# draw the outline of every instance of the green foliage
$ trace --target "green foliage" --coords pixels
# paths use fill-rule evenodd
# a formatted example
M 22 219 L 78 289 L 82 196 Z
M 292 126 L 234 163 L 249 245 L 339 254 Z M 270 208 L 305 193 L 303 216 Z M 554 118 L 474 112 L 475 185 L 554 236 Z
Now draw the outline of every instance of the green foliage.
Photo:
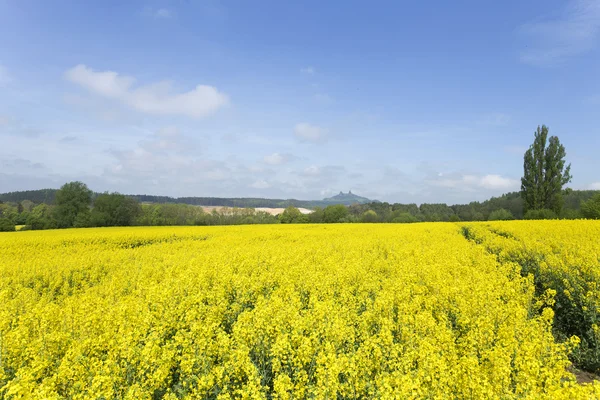
M 450 217 L 455 214 L 454 210 L 445 204 L 441 203 L 437 204 L 427 204 L 425 203 L 420 205 L 419 209 L 425 221 L 429 221 L 433 222 L 438 221 L 449 221 Z
M 544 125 L 538 127 L 534 135 L 534 142 L 526 152 L 524 156 L 524 174 L 521 180 L 521 194 L 524 201 L 524 207 L 525 213 L 532 210 L 550 209 L 559 214 L 565 201 L 562 196 L 563 186 L 571 181 L 570 164 L 565 169 L 565 160 L 566 152 L 564 147 L 556 136 L 552 136 L 548 139 L 548 128 Z
M 57 226 L 60 228 L 64 228 L 73 227 L 78 214 L 84 212 L 89 212 L 89 207 L 91 203 L 92 192 L 84 183 L 77 181 L 67 183 L 61 187 L 61 189 L 56 192 L 55 200 L 56 204 L 55 215 Z
M 590 219 L 600 219 L 600 193 L 592 198 L 585 202 L 581 203 L 581 213 L 585 218 Z
M 502 220 L 513 220 L 514 218 L 513 214 L 509 211 L 505 209 L 497 209 L 499 210 L 495 210 L 491 213 L 490 214 L 488 218 L 489 221 Z
M 196 225 L 227 225 L 250 224 L 268 224 L 279 223 L 278 218 L 266 212 L 262 211 L 257 212 L 253 209 L 243 208 L 233 208 L 223 207 L 218 210 L 216 209 L 209 213 L 203 211 L 201 207 L 184 204 L 152 204 L 150 205 L 142 205 L 142 209 L 141 213 L 134 223 L 135 225 L 150 226 L 173 226 Z
M 13 221 L 15 224 L 16 225 L 25 225 L 28 217 L 30 213 L 27 211 L 25 211 L 21 213 L 16 215 L 13 219 Z
M 20 202 L 20 203 L 23 208 L 23 209 L 25 212 L 29 212 L 32 210 L 35 205 L 34 201 L 28 200 L 27 199 Z
M 1 204 L 0 205 L 0 218 L 4 218 L 9 220 L 14 225 L 16 225 L 15 221 L 19 215 L 17 212 L 17 208 L 12 205 L 8 203 L 3 203 Z
M 91 212 L 88 210 L 84 210 L 80 212 L 79 212 L 76 217 L 74 222 L 73 225 L 74 228 L 86 228 L 90 227 L 97 226 L 92 223 Z
M 379 222 L 396 222 L 401 223 L 427 221 L 480 221 L 504 218 L 506 210 L 516 219 L 523 219 L 524 199 L 521 192 L 512 192 L 483 201 L 449 206 L 445 204 L 407 204 L 380 202 L 361 204 L 356 203 L 346 207 L 329 204 L 327 208 L 315 207 L 313 213 L 305 214 L 296 211 L 297 200 L 249 199 L 227 199 L 194 197 L 177 199 L 163 196 L 129 196 L 116 193 L 90 194 L 94 202 L 94 208 L 81 207 L 73 219 L 72 226 L 82 227 L 87 226 L 170 225 L 215 225 L 284 223 Z M 7 218 L 15 225 L 28 225 L 28 229 L 49 229 L 67 225 L 63 219 L 65 208 L 73 209 L 70 201 L 65 201 L 56 190 L 45 189 L 38 191 L 31 191 L 0 194 L 0 198 L 19 199 L 18 201 L 0 201 L 0 217 Z M 529 213 L 527 218 L 548 218 L 575 219 L 584 217 L 579 207 L 586 208 L 587 218 L 591 218 L 594 203 L 589 201 L 593 196 L 600 196 L 600 191 L 586 191 L 566 189 L 560 194 L 565 203 L 560 213 L 546 211 Z M 283 203 L 287 209 L 279 218 L 266 212 L 256 212 L 253 208 L 222 207 L 217 211 L 207 213 L 200 207 L 187 204 L 163 202 L 174 200 L 207 205 L 212 203 L 241 204 L 251 204 L 280 207 Z M 57 192 L 61 202 L 60 207 L 43 208 L 43 212 L 32 215 L 35 204 L 27 199 L 21 200 L 25 195 L 39 200 L 51 196 L 53 201 Z M 147 198 L 161 202 L 139 206 L 137 198 Z M 74 185 L 85 185 L 79 182 L 73 182 L 62 187 L 65 189 Z
M 562 219 L 572 220 L 576 219 L 580 219 L 584 218 L 582 214 L 581 210 L 569 209 L 563 208 L 559 216 Z
M 333 223 L 344 222 L 343 220 L 348 216 L 349 212 L 347 207 L 343 205 L 331 205 L 326 207 L 323 211 L 323 222 L 328 223 Z
M 141 213 L 135 222 L 136 225 L 151 226 L 172 226 L 195 225 L 208 225 L 204 219 L 204 212 L 201 207 L 187 205 L 185 204 L 154 204 L 150 205 L 143 205 Z
M 37 230 L 42 229 L 52 229 L 57 227 L 56 221 L 53 217 L 53 207 L 45 204 L 41 204 L 33 208 L 26 221 L 26 225 L 31 229 Z
M 323 223 L 324 221 L 324 210 L 320 207 L 316 207 L 312 213 L 308 214 L 309 222 L 312 223 Z
M 10 219 L 0 217 L 0 232 L 12 232 L 16 230 L 15 225 Z
M 524 219 L 529 220 L 536 220 L 553 219 L 557 219 L 558 217 L 556 213 L 552 210 L 546 209 L 542 209 L 540 210 L 530 210 L 525 213 L 524 218 Z
M 282 214 L 279 215 L 279 221 L 284 224 L 297 223 L 305 223 L 309 222 L 309 218 L 305 215 L 297 208 L 293 206 L 289 206 L 284 210 Z
M 141 213 L 141 208 L 138 202 L 133 198 L 117 193 L 105 193 L 100 195 L 95 199 L 91 219 L 93 226 L 128 226 L 133 225 L 134 221 Z
M 378 216 L 376 212 L 372 210 L 368 210 L 363 213 L 361 218 L 361 222 L 369 223 L 373 223 L 378 222 Z
M 54 204 L 55 194 L 57 191 L 57 189 L 42 189 L 38 190 L 33 190 L 12 192 L 4 193 L 0 194 L 0 201 L 11 202 L 15 202 L 30 201 L 37 204 L 41 203 L 50 204 Z M 27 211 L 31 211 L 32 207 Z M 23 205 L 25 208 L 26 206 L 24 203 Z
M 397 223 L 412 223 L 419 222 L 419 221 L 415 216 L 410 213 L 406 212 L 402 213 L 401 213 L 394 217 L 394 219 L 390 222 Z

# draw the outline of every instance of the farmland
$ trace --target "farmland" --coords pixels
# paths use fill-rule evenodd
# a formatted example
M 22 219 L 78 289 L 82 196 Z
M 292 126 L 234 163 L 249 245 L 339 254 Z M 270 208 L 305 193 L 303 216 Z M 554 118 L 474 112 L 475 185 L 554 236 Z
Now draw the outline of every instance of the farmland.
M 486 223 L 358 224 L 203 227 L 100 228 L 0 233 L 0 398 L 104 398 L 149 399 L 210 398 L 215 399 L 368 398 L 597 398 L 600 394 L 599 384 L 579 385 L 571 372 L 573 364 L 594 373 L 600 369 L 600 292 L 599 283 L 600 223 L 593 221 L 518 221 Z

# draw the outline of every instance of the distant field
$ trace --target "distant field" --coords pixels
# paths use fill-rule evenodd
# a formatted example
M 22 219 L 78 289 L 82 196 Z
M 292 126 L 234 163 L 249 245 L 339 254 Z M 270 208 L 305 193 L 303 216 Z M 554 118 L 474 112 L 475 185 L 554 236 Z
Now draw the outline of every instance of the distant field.
M 209 399 L 374 398 L 468 398 L 591 399 L 600 397 L 600 384 L 577 385 L 569 358 L 594 371 L 598 326 L 595 319 L 600 299 L 598 284 L 600 245 L 600 221 L 529 221 L 525 222 L 468 223 L 281 225 L 77 229 L 0 234 L 0 398 L 205 398 Z
M 24 225 L 17 225 L 16 224 L 15 229 L 18 231 L 24 228 L 26 226 Z
M 253 210 L 259 211 L 263 211 L 268 213 L 272 215 L 278 215 L 282 213 L 286 208 L 272 208 L 262 207 L 258 207 Z M 214 209 L 221 212 L 228 209 L 227 207 L 213 206 L 201 206 L 205 212 L 212 212 Z M 314 211 L 304 208 L 298 208 L 302 214 L 309 214 Z

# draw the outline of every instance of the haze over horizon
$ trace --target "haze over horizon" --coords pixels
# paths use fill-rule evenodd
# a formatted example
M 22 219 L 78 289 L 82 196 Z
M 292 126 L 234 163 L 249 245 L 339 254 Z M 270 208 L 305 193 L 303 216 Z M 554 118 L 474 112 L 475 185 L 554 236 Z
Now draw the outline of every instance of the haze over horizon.
M 349 190 L 358 195 L 389 202 L 467 203 L 519 189 L 524 154 L 538 125 L 546 124 L 565 146 L 574 178 L 569 187 L 576 189 L 600 189 L 600 138 L 597 128 L 600 117 L 600 0 L 497 2 L 464 1 L 438 4 L 387 2 L 367 5 L 361 2 L 280 2 L 236 3 L 224 1 L 107 1 L 100 3 L 68 1 L 0 1 L 0 192 L 57 187 L 70 180 L 84 180 L 92 190 L 173 196 L 321 199 Z

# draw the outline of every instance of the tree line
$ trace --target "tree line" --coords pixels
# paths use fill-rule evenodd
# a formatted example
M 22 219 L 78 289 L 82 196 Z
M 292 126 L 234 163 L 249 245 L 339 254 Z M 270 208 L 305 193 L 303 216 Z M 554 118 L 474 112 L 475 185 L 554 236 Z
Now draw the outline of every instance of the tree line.
M 64 184 L 54 195 L 53 204 L 36 204 L 30 200 L 24 200 L 20 202 L 0 202 L 0 231 L 13 231 L 20 225 L 26 230 L 96 227 L 129 226 L 222 225 L 279 223 L 278 218 L 266 212 L 252 209 L 223 207 L 206 213 L 201 207 L 184 204 L 142 204 L 136 198 L 118 193 L 104 193 L 95 195 L 84 183 L 76 181 Z
M 127 195 L 141 203 L 176 203 L 203 206 L 208 206 L 238 208 L 285 208 L 289 206 L 311 209 L 315 207 L 325 207 L 332 204 L 344 204 L 349 205 L 356 202 L 352 200 L 345 200 L 339 201 L 331 199 L 317 200 L 278 199 L 258 198 L 227 198 L 205 197 L 176 197 L 140 194 L 136 195 Z M 53 205 L 58 189 L 41 189 L 39 190 L 33 190 L 9 192 L 0 194 L 0 201 L 11 203 L 17 203 L 27 200 L 32 201 L 37 204 L 43 203 Z M 93 192 L 92 199 L 102 194 Z M 365 203 L 369 201 L 361 201 Z

